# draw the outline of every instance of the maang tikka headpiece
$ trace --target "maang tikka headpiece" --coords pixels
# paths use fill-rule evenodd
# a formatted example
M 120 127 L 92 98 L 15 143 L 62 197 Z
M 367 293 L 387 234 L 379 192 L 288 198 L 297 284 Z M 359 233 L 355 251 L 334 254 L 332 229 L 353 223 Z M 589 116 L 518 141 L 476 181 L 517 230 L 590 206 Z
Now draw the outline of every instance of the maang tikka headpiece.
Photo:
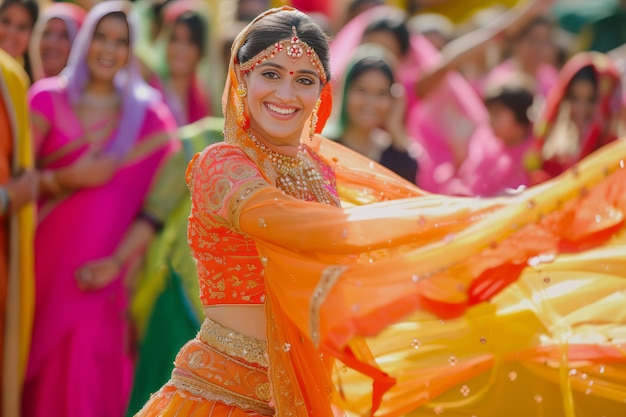
M 260 52 L 248 61 L 240 64 L 240 70 L 243 75 L 250 72 L 258 65 L 268 60 L 273 58 L 279 53 L 285 50 L 286 54 L 295 62 L 304 55 L 308 56 L 312 65 L 318 73 L 322 82 L 326 83 L 327 79 L 324 67 L 317 53 L 305 42 L 299 38 L 295 26 L 292 26 L 292 35 L 289 39 L 277 42 Z

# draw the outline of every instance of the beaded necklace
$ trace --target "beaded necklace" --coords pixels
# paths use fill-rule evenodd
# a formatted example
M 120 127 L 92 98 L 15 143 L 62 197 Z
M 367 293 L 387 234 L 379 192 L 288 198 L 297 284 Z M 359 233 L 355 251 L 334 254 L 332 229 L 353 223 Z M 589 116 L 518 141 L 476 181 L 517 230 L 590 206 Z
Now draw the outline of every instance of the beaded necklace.
M 337 196 L 330 192 L 331 184 L 319 171 L 317 165 L 310 156 L 303 145 L 299 145 L 297 156 L 294 157 L 277 153 L 261 142 L 248 130 L 248 135 L 253 144 L 262 152 L 267 156 L 276 172 L 276 187 L 291 196 L 304 201 L 314 201 L 336 207 L 340 206 L 340 202 Z

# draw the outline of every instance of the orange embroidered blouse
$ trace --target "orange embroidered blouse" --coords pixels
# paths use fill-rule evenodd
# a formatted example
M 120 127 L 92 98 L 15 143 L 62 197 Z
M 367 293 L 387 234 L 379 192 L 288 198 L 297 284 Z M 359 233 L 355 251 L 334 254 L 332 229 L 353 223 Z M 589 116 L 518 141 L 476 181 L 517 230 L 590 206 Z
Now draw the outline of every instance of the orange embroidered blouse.
M 192 205 L 188 224 L 188 241 L 193 255 L 197 262 L 200 298 L 203 306 L 222 304 L 262 304 L 265 300 L 264 270 L 254 240 L 239 230 L 238 221 L 245 199 L 255 191 L 265 187 L 273 187 L 272 182 L 253 160 L 256 151 L 248 149 L 248 153 L 239 146 L 227 143 L 219 143 L 210 146 L 193 158 L 188 167 L 187 182 L 191 192 Z M 333 194 L 337 194 L 334 174 L 329 165 L 307 147 L 305 147 L 310 157 L 316 162 L 325 181 Z M 263 219 L 259 219 L 259 227 L 264 227 Z M 314 196 L 305 199 L 315 202 Z

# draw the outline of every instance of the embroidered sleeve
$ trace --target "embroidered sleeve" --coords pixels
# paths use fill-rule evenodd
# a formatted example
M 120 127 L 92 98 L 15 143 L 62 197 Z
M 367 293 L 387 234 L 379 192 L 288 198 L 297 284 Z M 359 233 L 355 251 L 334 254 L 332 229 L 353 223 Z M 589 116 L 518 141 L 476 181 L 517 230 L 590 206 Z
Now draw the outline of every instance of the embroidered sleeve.
M 187 180 L 192 197 L 192 210 L 191 215 L 206 219 L 216 217 L 223 220 L 234 229 L 239 230 L 239 218 L 248 197 L 261 188 L 270 187 L 270 185 L 264 178 L 257 167 L 245 154 L 241 149 L 233 145 L 225 143 L 219 143 L 208 147 L 202 152 L 194 157 L 189 166 L 187 176 Z

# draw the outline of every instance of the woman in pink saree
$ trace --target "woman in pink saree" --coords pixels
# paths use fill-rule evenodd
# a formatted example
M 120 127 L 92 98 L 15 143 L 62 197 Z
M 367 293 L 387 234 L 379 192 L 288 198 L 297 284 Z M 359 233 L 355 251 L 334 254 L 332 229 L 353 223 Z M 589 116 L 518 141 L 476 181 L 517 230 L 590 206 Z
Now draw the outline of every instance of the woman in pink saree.
M 212 114 L 210 102 L 207 92 L 207 83 L 200 74 L 207 71 L 206 65 L 202 65 L 208 54 L 209 41 L 208 36 L 209 32 L 205 14 L 207 14 L 204 2 L 193 0 L 178 0 L 165 6 L 164 15 L 164 28 L 160 36 L 158 57 L 153 64 L 154 75 L 150 80 L 150 84 L 162 93 L 163 97 L 173 114 L 179 126 L 183 126 L 197 121 Z
M 418 98 L 417 92 L 424 90 L 419 83 L 435 68 L 442 65 L 444 57 L 426 38 L 414 33 L 410 38 L 408 50 L 402 58 L 397 76 L 407 92 L 407 130 L 423 149 L 419 158 L 420 167 L 416 183 L 424 190 L 440 194 L 459 195 L 491 196 L 504 193 L 507 188 L 515 188 L 517 184 L 508 182 L 511 164 L 507 160 L 508 156 L 503 153 L 503 145 L 494 134 L 489 124 L 489 115 L 482 100 L 468 82 L 456 71 L 441 71 L 437 78 L 427 82 L 429 91 Z M 346 25 L 336 36 L 331 44 L 332 69 L 341 78 L 352 51 L 375 21 L 383 19 L 402 20 L 402 13 L 397 9 L 381 5 L 362 13 Z M 525 18 L 531 13 L 534 2 L 525 2 L 521 9 L 513 10 L 487 31 L 474 34 L 471 47 L 481 48 L 482 38 L 495 35 L 506 29 L 509 23 L 513 23 Z M 455 64 L 450 60 L 450 67 Z
M 156 92 L 143 82 L 132 55 L 133 36 L 127 2 L 106 1 L 92 9 L 76 39 L 67 67 L 60 76 L 39 80 L 29 92 L 37 164 L 40 174 L 39 222 L 36 234 L 36 304 L 32 348 L 26 379 L 23 406 L 24 417 L 40 417 L 54 415 L 69 417 L 123 416 L 131 383 L 132 368 L 129 353 L 127 324 L 125 314 L 127 298 L 122 272 L 109 282 L 95 278 L 92 274 L 76 274 L 84 264 L 116 253 L 123 236 L 141 213 L 142 203 L 157 169 L 175 147 L 172 134 L 176 123 Z M 126 260 L 118 259 L 121 266 Z

